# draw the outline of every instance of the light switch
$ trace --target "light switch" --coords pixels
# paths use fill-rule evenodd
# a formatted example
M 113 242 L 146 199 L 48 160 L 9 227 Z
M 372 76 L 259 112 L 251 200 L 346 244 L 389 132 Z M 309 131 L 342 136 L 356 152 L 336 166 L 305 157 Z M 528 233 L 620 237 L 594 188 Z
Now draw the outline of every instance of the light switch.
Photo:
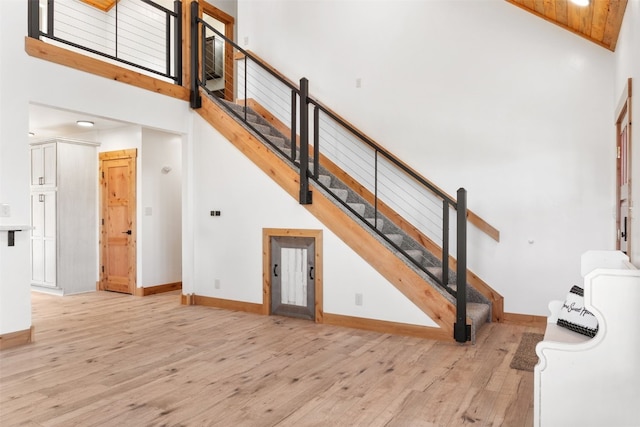
M 145 207 L 145 216 L 152 216 L 152 207 Z
M 362 306 L 363 304 L 363 294 L 361 293 L 356 293 L 355 296 L 355 305 L 358 306 Z
M 10 217 L 11 215 L 10 205 L 6 204 L 0 204 L 0 217 Z

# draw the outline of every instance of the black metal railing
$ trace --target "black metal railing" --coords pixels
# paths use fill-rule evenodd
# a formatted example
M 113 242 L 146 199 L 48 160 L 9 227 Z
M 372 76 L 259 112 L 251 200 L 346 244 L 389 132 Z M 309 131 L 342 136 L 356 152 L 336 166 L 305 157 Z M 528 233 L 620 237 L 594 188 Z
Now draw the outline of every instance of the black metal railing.
M 104 11 L 77 0 L 46 0 L 46 7 L 40 8 L 40 0 L 28 0 L 28 34 L 30 38 L 43 39 L 73 48 L 135 68 L 151 74 L 169 79 L 179 85 L 182 84 L 182 12 L 181 1 L 174 1 L 174 10 L 170 10 L 150 0 L 123 0 L 115 1 L 111 9 Z
M 455 200 L 424 179 L 398 159 L 309 95 L 309 81 L 302 77 L 298 87 L 251 53 L 244 50 L 199 16 L 197 2 L 193 2 L 191 11 L 192 79 L 191 107 L 197 108 L 201 105 L 200 87 L 213 97 L 245 126 L 298 169 L 300 174 L 300 204 L 312 203 L 310 180 L 329 194 L 349 212 L 377 234 L 434 282 L 456 298 L 456 322 L 454 326 L 454 338 L 461 343 L 470 340 L 470 327 L 466 322 L 466 225 L 467 219 L 466 190 L 459 189 Z M 391 237 L 383 233 L 379 224 L 387 219 L 381 211 L 384 204 L 384 212 L 397 212 L 441 248 L 441 253 L 435 255 L 440 273 L 412 255 Z M 325 185 L 321 177 L 330 167 L 329 163 L 338 167 L 372 195 L 371 212 L 358 210 L 351 201 L 341 199 L 330 185 Z M 206 41 L 212 39 L 224 41 L 225 60 L 223 73 L 212 77 L 207 68 L 220 46 Z M 262 129 L 258 109 L 271 117 L 270 123 L 281 123 L 280 130 L 287 140 L 283 142 Z M 451 253 L 455 253 L 457 268 L 455 273 L 449 271 L 449 258 Z M 450 238 L 450 213 L 455 213 L 455 239 Z M 235 80 L 232 95 L 224 81 L 232 76 Z M 448 286 L 454 275 L 456 283 L 455 290 Z
M 333 112 L 314 99 L 308 98 L 309 104 L 313 110 L 313 171 L 321 171 L 321 158 L 326 157 L 364 186 L 373 196 L 373 218 L 365 218 L 346 203 L 340 201 L 355 215 L 361 218 L 366 226 L 378 232 L 387 243 L 401 253 L 435 282 L 456 297 L 457 319 L 454 330 L 456 340 L 463 342 L 470 339 L 470 331 L 466 321 L 466 228 L 467 224 L 466 189 L 458 189 L 456 201 L 440 190 Z M 413 219 L 412 224 L 442 248 L 439 257 L 441 270 L 439 274 L 424 263 L 416 260 L 399 244 L 377 229 L 380 220 L 387 220 L 378 207 L 382 204 L 406 218 Z M 449 256 L 454 242 L 457 266 L 455 277 L 456 291 L 447 286 L 451 277 L 449 269 Z M 451 210 L 456 214 L 456 241 L 451 242 L 449 218 Z M 309 172 L 309 176 L 326 191 L 331 193 L 331 189 L 327 187 L 320 181 L 318 173 Z M 364 165 L 368 166 L 368 171 L 361 170 Z M 415 206 L 424 208 L 416 212 Z M 330 135 L 323 139 L 323 133 Z M 333 146 L 325 149 L 324 145 Z

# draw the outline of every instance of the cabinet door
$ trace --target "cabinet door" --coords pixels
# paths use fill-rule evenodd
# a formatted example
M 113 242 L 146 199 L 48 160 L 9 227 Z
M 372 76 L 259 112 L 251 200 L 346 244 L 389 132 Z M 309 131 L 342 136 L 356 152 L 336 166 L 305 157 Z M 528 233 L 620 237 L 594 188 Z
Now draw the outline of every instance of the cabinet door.
M 56 143 L 51 143 L 34 146 L 31 149 L 31 186 L 56 186 L 56 168 L 57 162 Z
M 42 146 L 35 146 L 31 148 L 31 186 L 42 185 L 44 182 L 44 151 Z
M 45 216 L 44 214 L 44 257 L 45 261 L 44 272 L 44 281 L 45 285 L 56 286 L 57 282 L 57 249 L 57 207 L 56 192 L 51 191 L 44 193 Z
M 45 208 L 44 203 L 40 201 L 41 197 L 38 193 L 31 193 L 31 223 L 32 227 L 31 234 L 31 279 L 34 284 L 42 284 L 44 281 L 44 242 L 43 238 L 44 232 L 44 216 Z
M 44 155 L 44 185 L 51 186 L 56 186 L 57 166 L 57 154 L 56 143 L 43 145 Z
M 56 193 L 53 191 L 44 191 L 31 194 L 31 200 L 32 222 L 31 242 L 32 262 L 31 277 L 33 283 L 43 285 L 52 286 L 56 286 Z

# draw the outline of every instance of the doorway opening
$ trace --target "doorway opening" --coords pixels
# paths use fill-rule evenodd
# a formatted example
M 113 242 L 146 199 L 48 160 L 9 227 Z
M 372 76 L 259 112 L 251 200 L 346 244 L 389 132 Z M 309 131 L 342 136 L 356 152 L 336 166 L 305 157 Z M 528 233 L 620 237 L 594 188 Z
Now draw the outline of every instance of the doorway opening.
M 273 315 L 280 315 L 311 320 L 321 324 L 323 315 L 322 298 L 322 230 L 263 229 L 263 300 L 264 314 Z
M 616 147 L 617 151 L 616 160 L 616 229 L 617 233 L 616 242 L 616 248 L 626 254 L 631 258 L 631 233 L 632 219 L 630 206 L 632 206 L 632 182 L 631 178 L 632 160 L 632 131 L 631 127 L 632 121 L 631 115 L 632 87 L 632 79 L 629 78 L 616 111 Z
M 101 207 L 100 212 L 101 218 L 100 227 L 101 255 L 100 282 L 99 289 L 103 290 L 133 294 L 136 288 L 136 170 L 137 148 L 100 153 L 100 195 Z
M 233 47 L 216 33 L 208 29 L 205 36 L 204 57 L 204 75 L 207 89 L 220 98 L 229 101 L 233 101 L 234 97 L 234 68 Z M 202 19 L 230 40 L 234 41 L 234 18 L 221 10 L 205 2 L 202 2 Z

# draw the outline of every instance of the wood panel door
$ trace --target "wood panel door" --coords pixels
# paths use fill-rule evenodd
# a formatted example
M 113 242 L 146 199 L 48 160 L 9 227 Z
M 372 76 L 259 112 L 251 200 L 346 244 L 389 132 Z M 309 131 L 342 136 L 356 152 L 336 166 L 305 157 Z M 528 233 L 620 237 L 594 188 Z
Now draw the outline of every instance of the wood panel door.
M 137 149 L 131 149 L 100 153 L 101 211 L 101 274 L 100 289 L 105 290 L 133 294 L 136 287 L 136 163 Z
M 633 205 L 631 197 L 632 193 L 632 183 L 631 174 L 632 166 L 631 123 L 632 123 L 631 112 L 632 80 L 628 79 L 627 86 L 620 101 L 617 112 L 616 128 L 617 168 L 616 166 L 617 174 L 616 180 L 617 184 L 616 217 L 617 237 L 616 248 L 625 253 L 631 258 L 631 243 L 632 207 Z

